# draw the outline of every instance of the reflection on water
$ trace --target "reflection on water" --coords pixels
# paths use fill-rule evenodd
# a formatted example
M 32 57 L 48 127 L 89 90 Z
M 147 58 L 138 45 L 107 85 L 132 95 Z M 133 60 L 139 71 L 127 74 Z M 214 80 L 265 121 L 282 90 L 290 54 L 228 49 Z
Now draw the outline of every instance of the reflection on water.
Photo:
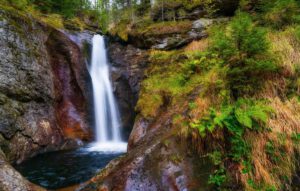
M 20 164 L 14 167 L 25 177 L 32 182 L 36 184 L 44 187 L 50 189 L 55 189 L 64 187 L 85 182 L 95 175 L 95 173 L 105 166 L 113 159 L 121 155 L 123 153 L 109 152 L 103 152 L 95 150 L 91 150 L 87 148 L 80 149 L 71 151 L 62 151 L 43 154 L 39 155 Z

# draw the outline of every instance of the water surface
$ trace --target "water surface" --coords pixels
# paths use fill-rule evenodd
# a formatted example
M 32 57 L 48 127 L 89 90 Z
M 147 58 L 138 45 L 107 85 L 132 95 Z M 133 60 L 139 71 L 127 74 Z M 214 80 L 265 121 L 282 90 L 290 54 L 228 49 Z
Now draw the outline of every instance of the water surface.
M 106 166 L 112 159 L 116 158 L 122 154 L 121 152 L 98 151 L 94 149 L 81 148 L 76 150 L 70 151 L 65 151 L 53 152 L 39 155 L 20 164 L 14 167 L 25 177 L 32 182 L 43 187 L 50 189 L 56 189 L 65 187 L 85 182 L 94 176 L 98 171 Z

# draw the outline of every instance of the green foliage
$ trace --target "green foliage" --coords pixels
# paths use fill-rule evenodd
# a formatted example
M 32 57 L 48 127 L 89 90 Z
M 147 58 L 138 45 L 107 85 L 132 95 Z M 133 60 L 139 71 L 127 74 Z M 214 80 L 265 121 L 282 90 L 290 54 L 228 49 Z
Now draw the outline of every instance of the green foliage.
M 61 15 L 57 14 L 50 14 L 44 17 L 41 17 L 40 20 L 55 28 L 59 29 L 64 28 L 63 20 Z
M 205 136 L 207 132 L 213 132 L 217 128 L 225 128 L 234 135 L 241 137 L 246 129 L 253 130 L 259 130 L 262 124 L 266 123 L 268 116 L 272 110 L 266 106 L 264 102 L 260 101 L 256 101 L 249 99 L 240 99 L 233 105 L 226 105 L 222 107 L 219 113 L 216 112 L 216 110 L 211 108 L 209 114 L 196 123 L 192 123 L 191 126 L 193 128 L 197 128 L 199 132 L 202 136 Z M 234 143 L 239 140 L 233 140 Z
M 229 138 L 232 145 L 231 152 L 231 158 L 236 161 L 241 160 L 243 156 L 247 155 L 248 149 L 247 143 L 243 140 L 243 136 L 246 129 L 251 130 L 260 130 L 260 129 L 266 121 L 271 110 L 270 108 L 265 105 L 265 103 L 259 101 L 255 101 L 248 99 L 240 99 L 233 105 L 226 105 L 222 107 L 220 112 L 218 113 L 212 108 L 208 116 L 203 118 L 197 123 L 192 123 L 191 127 L 198 129 L 199 133 L 203 136 L 205 136 L 207 132 L 211 133 L 217 128 L 224 128 L 232 135 Z
M 71 18 L 75 16 L 78 12 L 84 9 L 89 8 L 90 3 L 88 2 L 90 1 L 76 0 L 33 0 L 33 2 L 36 6 L 36 8 L 46 13 L 57 13 L 62 15 L 67 18 Z
M 202 137 L 206 136 L 208 132 L 213 135 L 214 131 L 218 129 L 223 129 L 226 133 L 227 136 L 226 139 L 229 140 L 229 148 L 225 148 L 229 151 L 223 154 L 217 150 L 209 155 L 215 165 L 219 166 L 219 169 L 215 171 L 213 175 L 210 176 L 209 182 L 219 188 L 226 180 L 226 175 L 223 162 L 225 161 L 221 159 L 227 158 L 234 162 L 241 163 L 243 167 L 242 172 L 244 174 L 251 172 L 252 168 L 250 161 L 250 155 L 251 147 L 244 137 L 245 131 L 255 131 L 255 132 L 263 130 L 267 121 L 269 115 L 272 111 L 272 109 L 266 105 L 265 101 L 257 101 L 250 99 L 238 99 L 235 103 L 230 105 L 226 104 L 222 106 L 219 112 L 216 111 L 216 109 L 210 109 L 209 114 L 197 122 L 189 124 L 191 127 L 197 129 Z
M 139 100 L 137 104 L 137 109 L 141 112 L 144 117 L 154 117 L 157 113 L 158 109 L 164 106 L 169 106 L 177 103 L 190 93 L 197 87 L 202 85 L 208 88 L 211 83 L 216 83 L 221 86 L 223 83 L 217 79 L 212 82 L 210 76 L 214 76 L 218 77 L 220 71 L 218 69 L 218 59 L 213 55 L 206 53 L 201 53 L 197 52 L 193 53 L 183 53 L 179 51 L 153 51 L 150 58 L 152 65 L 145 71 L 146 78 L 142 83 L 142 87 Z M 152 100 L 155 95 L 157 101 Z M 151 103 L 152 103 L 151 107 L 146 107 Z
M 265 150 L 266 148 L 266 152 L 270 159 L 273 163 L 278 163 L 280 160 L 280 153 L 278 153 L 277 149 L 274 144 L 273 142 L 269 141 L 266 143 Z
M 294 0 L 260 0 L 257 4 L 257 10 L 261 12 L 262 16 L 260 17 L 264 23 L 262 24 L 266 24 L 278 29 L 279 29 L 288 25 L 299 23 L 300 21 L 299 11 L 300 9 L 299 5 L 300 5 L 298 1 Z
M 211 108 L 208 116 L 206 116 L 202 118 L 200 123 L 191 123 L 191 127 L 193 128 L 197 128 L 199 132 L 199 134 L 203 137 L 205 137 L 207 133 L 207 131 L 211 133 L 215 130 L 219 121 L 217 114 L 215 110 Z
M 29 6 L 33 6 L 44 13 L 49 14 L 53 13 L 62 15 L 67 18 L 71 18 L 73 17 L 80 11 L 86 10 L 91 8 L 90 5 L 90 1 L 86 0 L 1 0 L 9 4 L 17 9 L 24 10 L 28 8 Z
M 18 9 L 24 10 L 27 6 L 29 4 L 28 0 L 8 0 L 9 3 L 13 6 Z
M 219 151 L 215 151 L 211 153 L 209 153 L 209 157 L 212 161 L 214 165 L 221 165 L 222 163 L 222 153 Z
M 297 144 L 300 144 L 300 133 L 293 133 L 291 137 L 293 141 Z
M 226 176 L 226 172 L 224 168 L 220 168 L 222 169 L 215 170 L 215 171 L 211 176 L 210 174 L 208 183 L 213 185 L 217 187 L 221 187 L 222 184 L 225 183 L 227 177 Z
M 243 138 L 246 129 L 253 130 L 259 130 L 263 126 L 266 121 L 271 110 L 270 108 L 266 106 L 263 102 L 255 101 L 247 99 L 239 99 L 235 104 L 230 106 L 226 105 L 221 108 L 221 112 L 217 114 L 217 112 L 213 109 L 211 109 L 209 115 L 201 119 L 199 122 L 190 124 L 192 128 L 197 128 L 201 136 L 205 136 L 207 132 L 208 133 L 212 133 L 217 128 L 224 128 L 232 135 L 228 138 L 231 144 L 231 149 L 228 155 L 235 161 L 240 161 L 249 154 L 249 146 Z
M 275 186 L 265 185 L 260 185 L 256 183 L 253 179 L 249 179 L 247 182 L 248 185 L 253 189 L 259 191 L 277 191 L 278 189 L 277 190 Z
M 277 66 L 268 52 L 269 44 L 266 38 L 266 31 L 263 29 L 255 26 L 248 14 L 239 12 L 230 23 L 228 27 L 224 28 L 219 27 L 213 30 L 212 45 L 212 51 L 219 55 L 219 56 L 223 61 L 223 67 L 228 67 L 227 77 L 232 94 L 236 98 L 240 96 L 250 95 L 261 88 L 264 77 L 269 73 L 275 72 L 277 70 Z
M 202 6 L 204 10 L 205 10 L 207 15 L 205 16 L 213 16 L 217 11 L 215 4 L 219 1 L 215 0 L 156 0 L 153 6 L 152 11 L 161 13 L 161 20 L 168 19 L 170 20 L 176 13 L 179 14 L 181 13 L 186 14 L 182 12 L 182 9 L 177 12 L 177 8 L 180 7 L 184 8 L 186 10 L 192 10 L 196 7 Z

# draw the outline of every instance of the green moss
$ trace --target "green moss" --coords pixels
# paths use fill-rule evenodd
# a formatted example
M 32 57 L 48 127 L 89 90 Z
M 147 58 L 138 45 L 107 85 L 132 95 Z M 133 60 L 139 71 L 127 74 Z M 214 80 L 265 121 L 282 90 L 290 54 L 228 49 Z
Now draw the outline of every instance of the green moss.
M 6 140 L 0 133 L 0 160 L 1 158 L 1 157 L 6 158 L 6 154 L 10 153 L 9 142 L 10 141 Z
M 55 14 L 50 14 L 52 15 L 43 16 L 39 17 L 41 16 L 36 16 L 35 18 L 47 24 L 52 27 L 57 29 L 61 29 L 64 28 L 63 19 L 61 15 Z
M 0 93 L 0 105 L 3 105 L 7 103 L 8 99 L 5 95 Z
M 192 25 L 192 21 L 178 21 L 158 22 L 154 22 L 148 19 L 146 19 L 142 21 L 144 22 L 139 22 L 132 25 L 129 20 L 122 20 L 117 23 L 112 27 L 110 28 L 108 32 L 113 35 L 118 37 L 125 41 L 127 41 L 129 35 L 141 37 L 142 36 L 160 36 L 174 34 L 182 34 L 186 33 L 191 29 Z
M 149 36 L 160 35 L 175 34 L 173 33 L 179 34 L 188 32 L 191 28 L 192 26 L 192 22 L 190 21 L 167 21 L 169 22 L 164 22 L 152 23 L 148 26 L 137 26 L 136 28 L 136 32 L 139 33 Z
M 51 27 L 58 29 L 62 29 L 66 26 L 67 29 L 74 30 L 78 30 L 82 31 L 84 29 L 89 27 L 78 17 L 66 18 L 65 18 L 60 14 L 45 14 L 36 9 L 33 5 L 24 6 L 24 9 L 20 9 L 11 5 L 10 3 L 0 3 L 0 8 L 5 11 L 6 17 L 12 18 L 10 21 L 15 27 L 21 31 L 20 26 L 21 24 L 26 23 L 30 26 L 34 19 L 35 21 L 44 23 L 50 26 Z M 18 23 L 19 21 L 23 23 Z M 89 14 L 89 11 L 88 13 L 85 14 Z
M 85 23 L 81 21 L 78 17 L 75 17 L 71 19 L 64 20 L 64 27 L 70 30 L 74 30 L 79 31 L 85 30 L 83 29 L 87 27 L 86 26 Z
M 222 78 L 222 70 L 218 66 L 219 60 L 212 55 L 206 52 L 191 52 L 189 53 L 181 51 L 152 51 L 150 58 L 151 66 L 147 69 L 145 74 L 147 77 L 142 83 L 142 87 L 139 100 L 136 108 L 141 112 L 144 117 L 155 117 L 159 111 L 160 108 L 175 105 L 185 100 L 186 97 L 196 89 L 201 87 L 203 91 L 202 92 L 213 90 L 217 92 L 224 88 L 224 84 Z
M 129 34 L 128 22 L 126 21 L 123 21 L 119 22 L 116 26 L 112 27 L 109 31 L 109 33 L 115 36 L 121 37 L 120 38 L 124 41 L 128 41 L 128 32 Z

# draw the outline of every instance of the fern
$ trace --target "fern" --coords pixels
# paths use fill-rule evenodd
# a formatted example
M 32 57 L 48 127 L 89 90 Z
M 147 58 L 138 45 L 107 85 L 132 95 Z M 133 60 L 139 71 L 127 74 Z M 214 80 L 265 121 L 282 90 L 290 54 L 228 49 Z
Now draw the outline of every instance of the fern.
M 263 101 L 256 101 L 249 99 L 239 99 L 235 104 L 230 106 L 226 105 L 222 107 L 220 112 L 218 114 L 214 108 L 211 108 L 209 113 L 207 116 L 196 122 L 191 124 L 191 127 L 197 129 L 202 137 L 205 136 L 205 133 L 208 132 L 212 133 L 216 128 L 226 128 L 230 132 L 237 135 L 242 136 L 245 129 L 257 129 L 262 126 L 266 123 L 269 115 L 272 111 L 272 109 L 266 105 Z

